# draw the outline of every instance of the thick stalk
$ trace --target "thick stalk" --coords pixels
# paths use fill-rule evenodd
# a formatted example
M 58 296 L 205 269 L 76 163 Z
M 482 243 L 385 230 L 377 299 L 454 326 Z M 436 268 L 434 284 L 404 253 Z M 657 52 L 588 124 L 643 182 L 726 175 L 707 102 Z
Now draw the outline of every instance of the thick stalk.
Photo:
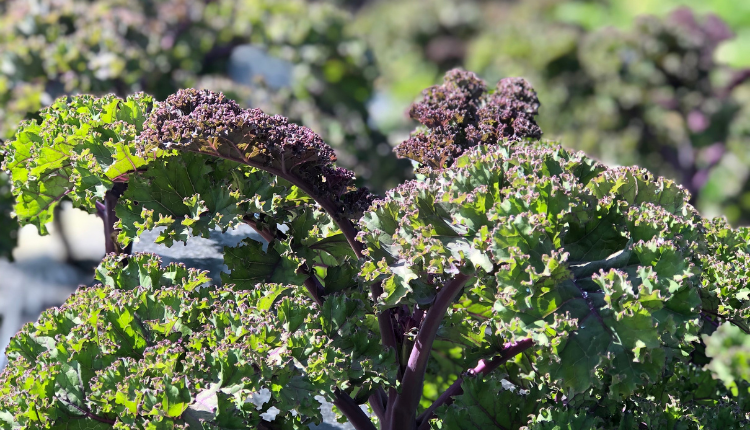
M 348 394 L 337 389 L 334 392 L 335 398 L 333 403 L 346 417 L 356 430 L 376 430 L 374 425 L 364 412 L 354 401 Z
M 393 348 L 398 358 L 398 354 L 397 343 L 394 331 L 390 310 L 386 310 L 378 314 L 378 320 L 381 336 L 382 344 L 389 348 Z M 378 297 L 383 293 L 381 282 L 376 282 L 371 287 L 371 293 L 374 302 L 377 302 Z
M 401 392 L 397 395 L 393 404 L 386 412 L 385 430 L 398 430 L 415 428 L 416 411 L 422 395 L 425 371 L 431 352 L 433 343 L 439 327 L 449 307 L 461 291 L 470 277 L 459 273 L 455 278 L 447 283 L 439 292 L 434 303 L 427 312 L 426 316 L 417 336 L 404 372 L 404 376 L 401 380 Z
M 368 399 L 368 404 L 369 402 L 371 408 L 382 424 L 385 418 L 385 409 L 387 402 L 387 397 L 384 391 L 380 386 L 370 396 Z
M 444 404 L 449 404 L 453 402 L 453 397 L 457 396 L 463 393 L 461 386 L 466 377 L 483 376 L 487 375 L 512 358 L 533 346 L 533 341 L 527 338 L 519 341 L 505 344 L 503 349 L 500 354 L 489 361 L 481 360 L 476 367 L 468 370 L 461 376 L 444 392 L 439 397 L 436 401 L 417 418 L 418 430 L 425 430 L 429 429 L 429 422 L 432 418 L 435 410 Z

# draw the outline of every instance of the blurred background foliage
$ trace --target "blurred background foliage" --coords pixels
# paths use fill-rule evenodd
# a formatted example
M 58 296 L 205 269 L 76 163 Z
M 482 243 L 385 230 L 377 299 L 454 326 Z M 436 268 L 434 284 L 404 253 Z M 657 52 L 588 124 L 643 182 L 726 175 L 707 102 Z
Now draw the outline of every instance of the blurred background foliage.
M 143 90 L 161 100 L 181 87 L 199 87 L 222 91 L 246 105 L 282 114 L 319 132 L 337 151 L 341 165 L 354 169 L 360 182 L 380 193 L 411 175 L 410 165 L 390 152 L 415 126 L 405 113 L 424 88 L 440 82 L 445 71 L 459 66 L 476 72 L 492 86 L 502 77 L 523 76 L 537 89 L 542 106 L 538 120 L 547 139 L 559 139 L 568 147 L 584 150 L 610 164 L 641 165 L 680 182 L 693 193 L 693 202 L 706 216 L 726 215 L 733 224 L 750 224 L 750 162 L 747 152 L 750 112 L 749 58 L 750 38 L 750 2 L 724 0 L 104 0 L 8 0 L 0 3 L 0 137 L 8 139 L 21 119 L 33 119 L 38 109 L 63 94 L 84 93 L 124 95 Z M 0 255 L 8 255 L 13 243 L 7 180 L 0 175 Z

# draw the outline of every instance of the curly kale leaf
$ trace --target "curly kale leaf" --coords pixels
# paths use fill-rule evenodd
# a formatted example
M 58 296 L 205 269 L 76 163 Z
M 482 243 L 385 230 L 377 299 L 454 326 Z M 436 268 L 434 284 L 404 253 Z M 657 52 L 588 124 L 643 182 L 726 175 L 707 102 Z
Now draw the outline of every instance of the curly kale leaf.
M 129 175 L 146 165 L 149 161 L 135 149 L 136 136 L 142 131 L 143 123 L 152 104 L 150 96 L 139 94 L 123 100 L 110 95 L 100 98 L 88 96 L 63 97 L 41 112 L 42 120 L 23 123 L 12 140 L 8 142 L 3 168 L 10 173 L 13 193 L 16 199 L 15 212 L 21 225 L 30 224 L 36 225 L 42 234 L 47 233 L 46 224 L 52 220 L 54 207 L 65 197 L 71 198 L 76 206 L 93 213 L 96 209 L 94 202 L 103 198 L 106 191 L 112 188 L 115 182 L 126 180 Z
M 356 295 L 331 295 L 323 307 L 316 307 L 297 287 L 278 284 L 258 284 L 242 292 L 206 285 L 206 274 L 174 264 L 162 268 L 157 256 L 138 254 L 130 257 L 108 256 L 96 273 L 104 285 L 79 289 L 63 306 L 45 312 L 36 323 L 28 325 L 12 339 L 7 353 L 10 361 L 0 377 L 0 423 L 4 426 L 96 426 L 100 423 L 133 428 L 195 424 L 216 428 L 231 426 L 254 428 L 270 421 L 285 428 L 302 428 L 321 419 L 317 394 L 332 400 L 332 392 L 340 383 L 345 390 L 350 379 L 363 383 L 380 383 L 392 379 L 392 359 L 365 325 L 366 304 Z
M 284 117 L 267 115 L 259 109 L 242 110 L 237 103 L 226 98 L 221 94 L 203 90 L 181 90 L 156 107 L 150 116 L 140 140 L 146 149 L 155 148 L 174 149 L 205 154 L 227 159 L 267 171 L 291 182 L 317 201 L 335 218 L 357 218 L 370 204 L 372 197 L 365 189 L 357 189 L 353 184 L 353 172 L 331 165 L 337 159 L 332 149 L 311 129 L 290 123 Z

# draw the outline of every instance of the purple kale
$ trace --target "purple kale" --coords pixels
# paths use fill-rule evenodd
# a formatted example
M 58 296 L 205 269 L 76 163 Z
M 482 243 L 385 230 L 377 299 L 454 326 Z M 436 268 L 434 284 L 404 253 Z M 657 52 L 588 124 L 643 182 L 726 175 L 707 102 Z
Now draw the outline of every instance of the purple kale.
M 141 135 L 141 143 L 146 151 L 150 148 L 176 149 L 208 154 L 225 158 L 265 170 L 288 180 L 310 195 L 323 205 L 345 218 L 356 218 L 361 214 L 362 208 L 368 207 L 371 200 L 367 189 L 357 189 L 354 185 L 354 173 L 331 165 L 337 160 L 334 151 L 312 129 L 287 122 L 287 118 L 278 115 L 270 116 L 257 109 L 243 109 L 235 102 L 226 98 L 222 94 L 204 90 L 187 89 L 170 96 L 152 112 Z
M 672 12 L 666 21 L 667 25 L 666 31 L 671 31 L 673 35 L 682 38 L 680 41 L 683 49 L 694 50 L 700 54 L 700 62 L 699 66 L 704 69 L 709 70 L 715 67 L 714 53 L 721 42 L 732 39 L 734 35 L 728 25 L 717 16 L 712 14 L 707 15 L 700 23 L 692 10 L 686 7 L 681 7 Z
M 431 168 L 443 168 L 467 149 L 483 143 L 494 144 L 502 140 L 517 141 L 526 138 L 539 138 L 543 133 L 533 118 L 538 114 L 539 102 L 536 93 L 527 81 L 521 78 L 507 78 L 500 81 L 494 93 L 488 94 L 485 83 L 473 73 L 461 70 L 452 70 L 446 74 L 443 84 L 431 87 L 423 92 L 423 100 L 413 105 L 410 111 L 411 118 L 420 122 L 426 127 L 412 133 L 410 138 L 396 146 L 396 152 L 400 157 L 413 159 Z
M 448 72 L 445 76 L 443 85 L 430 87 L 423 92 L 424 97 L 423 101 L 414 104 L 410 111 L 411 118 L 417 120 L 429 128 L 444 127 L 455 125 L 467 124 L 476 122 L 476 116 L 482 97 L 486 92 L 486 84 L 473 73 L 456 69 Z

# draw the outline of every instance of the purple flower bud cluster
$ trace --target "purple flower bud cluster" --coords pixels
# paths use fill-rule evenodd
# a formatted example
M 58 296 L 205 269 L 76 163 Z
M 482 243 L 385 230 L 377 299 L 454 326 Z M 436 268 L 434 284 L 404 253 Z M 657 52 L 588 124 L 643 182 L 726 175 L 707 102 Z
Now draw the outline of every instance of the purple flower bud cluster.
M 501 80 L 493 93 L 488 93 L 484 82 L 471 72 L 456 69 L 448 72 L 442 85 L 430 87 L 423 92 L 423 101 L 413 104 L 409 115 L 426 127 L 411 133 L 410 138 L 397 146 L 395 150 L 398 156 L 415 160 L 431 168 L 443 168 L 467 149 L 483 143 L 494 144 L 502 140 L 516 141 L 526 138 L 539 138 L 543 134 L 533 117 L 538 114 L 539 102 L 536 93 L 527 81 L 521 78 L 506 78 Z
M 334 205 L 343 216 L 357 218 L 370 205 L 372 198 L 366 189 L 357 189 L 354 185 L 354 173 L 331 165 L 337 160 L 334 151 L 311 129 L 291 123 L 284 117 L 267 115 L 259 109 L 243 109 L 235 102 L 226 98 L 223 94 L 206 90 L 184 89 L 170 96 L 151 113 L 140 139 L 144 148 L 176 149 L 208 154 L 228 159 L 262 169 L 285 178 L 309 193 L 319 202 L 323 200 Z

